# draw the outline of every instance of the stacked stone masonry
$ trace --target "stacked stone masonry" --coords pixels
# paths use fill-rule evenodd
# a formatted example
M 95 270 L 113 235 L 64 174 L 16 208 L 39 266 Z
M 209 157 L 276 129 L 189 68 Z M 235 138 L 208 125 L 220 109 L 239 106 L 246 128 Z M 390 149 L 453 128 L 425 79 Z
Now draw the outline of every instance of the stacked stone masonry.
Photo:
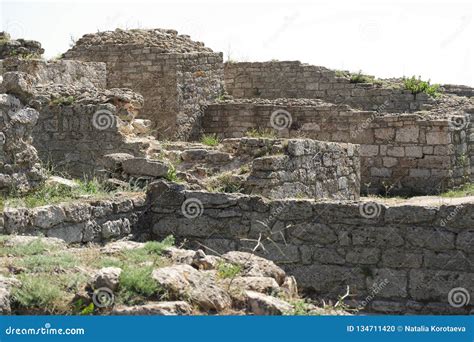
M 248 100 L 236 100 L 214 104 L 207 107 L 203 122 L 203 132 L 216 134 L 222 137 L 241 137 L 250 129 L 264 130 L 273 128 L 272 114 L 282 110 L 289 114 L 291 125 L 278 131 L 280 136 L 293 138 L 302 137 L 325 141 L 348 142 L 361 145 L 361 190 L 364 192 L 385 194 L 388 188 L 391 194 L 432 194 L 450 187 L 462 184 L 468 179 L 471 173 L 469 155 L 473 155 L 472 142 L 469 146 L 469 126 L 454 127 L 448 118 L 427 118 L 417 114 L 388 114 L 382 115 L 376 112 L 354 110 L 344 105 L 337 105 L 316 101 Z
M 295 61 L 286 62 L 251 62 L 239 63 L 229 62 L 225 64 L 225 83 L 226 91 L 235 98 L 264 98 L 268 99 L 287 98 L 308 98 L 322 99 L 329 102 L 349 105 L 355 108 L 391 112 L 397 112 L 414 111 L 423 109 L 423 105 L 432 103 L 431 99 L 424 93 L 414 95 L 408 90 L 384 87 L 380 85 L 369 83 L 351 83 L 347 77 L 337 77 L 335 71 L 323 67 L 310 65 Z
M 292 139 L 283 142 L 283 153 L 275 155 L 264 156 L 253 160 L 250 173 L 245 182 L 245 187 L 249 193 L 262 195 L 271 198 L 302 197 L 319 199 L 324 198 L 343 199 L 350 200 L 359 199 L 360 189 L 360 170 L 359 145 L 321 142 L 313 140 L 306 140 Z M 276 141 L 268 140 L 269 144 L 276 145 Z
M 85 43 L 78 42 L 75 47 L 65 53 L 65 58 L 87 61 L 103 62 L 107 63 L 107 84 L 108 88 L 121 87 L 131 88 L 144 96 L 145 100 L 145 106 L 142 112 L 142 117 L 152 121 L 158 136 L 175 140 L 182 139 L 186 140 L 192 137 L 196 138 L 199 133 L 200 118 L 202 114 L 202 108 L 209 101 L 214 99 L 223 93 L 223 60 L 222 53 L 214 53 L 211 49 L 203 48 L 196 42 L 187 42 L 184 49 L 177 49 L 182 42 L 174 31 L 165 36 L 148 33 L 148 30 L 137 30 L 148 38 L 143 41 L 126 44 L 120 38 L 120 33 L 115 32 L 110 36 L 117 37 L 105 48 L 94 41 Z M 166 46 L 157 44 L 163 40 L 168 41 Z
M 69 243 L 101 242 L 128 236 L 137 229 L 145 208 L 145 197 L 140 194 L 135 195 L 123 195 L 108 199 L 84 201 L 39 207 L 30 209 L 26 208 L 7 208 L 3 211 L 0 229 L 0 234 L 29 235 L 40 235 L 59 238 Z
M 153 237 L 162 238 L 170 234 L 196 248 L 207 248 L 218 253 L 234 250 L 251 251 L 260 243 L 265 249 L 257 248 L 257 253 L 276 262 L 297 279 L 298 283 L 307 291 L 321 298 L 336 298 L 346 292 L 348 285 L 353 299 L 360 304 L 369 296 L 373 296 L 365 309 L 374 311 L 390 313 L 426 313 L 465 314 L 474 307 L 474 298 L 463 308 L 454 308 L 448 304 L 448 292 L 454 287 L 465 287 L 471 294 L 474 290 L 474 257 L 472 250 L 474 235 L 474 202 L 469 201 L 451 205 L 435 204 L 428 205 L 414 204 L 400 204 L 389 207 L 380 202 L 317 202 L 306 200 L 264 200 L 260 197 L 234 194 L 221 194 L 196 191 L 185 191 L 177 186 L 154 183 L 148 194 L 149 207 L 148 220 L 151 224 Z
M 63 171 L 73 176 L 81 177 L 85 174 L 93 174 L 102 168 L 99 161 L 102 156 L 109 153 L 129 153 L 139 156 L 143 154 L 148 145 L 145 141 L 133 140 L 135 117 L 143 105 L 143 97 L 127 89 L 105 89 L 106 81 L 106 67 L 104 63 L 62 60 L 50 62 L 39 60 L 22 60 L 10 58 L 4 61 L 3 82 L 0 87 L 4 92 L 16 95 L 24 102 L 38 110 L 40 114 L 36 124 L 33 128 L 33 142 L 44 164 L 53 164 L 58 171 Z

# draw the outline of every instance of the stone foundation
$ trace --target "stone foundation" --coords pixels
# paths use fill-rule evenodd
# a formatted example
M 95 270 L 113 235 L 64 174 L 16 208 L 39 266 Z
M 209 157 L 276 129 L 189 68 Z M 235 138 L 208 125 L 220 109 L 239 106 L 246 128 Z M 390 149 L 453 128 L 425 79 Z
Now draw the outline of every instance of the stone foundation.
M 144 196 L 137 194 L 135 195 L 123 195 L 108 199 L 84 201 L 39 207 L 30 209 L 24 208 L 7 208 L 3 211 L 2 224 L 0 228 L 0 234 L 37 235 L 60 238 L 70 243 L 101 242 L 126 236 L 139 229 L 136 225 L 140 223 L 141 217 L 145 209 Z
M 258 194 L 271 198 L 303 197 L 307 198 L 358 199 L 360 192 L 360 173 L 359 146 L 350 144 L 327 143 L 313 140 L 294 140 L 283 141 L 283 154 L 264 156 L 253 160 L 250 173 L 244 184 L 247 193 Z M 270 139 L 270 145 L 276 145 Z
M 474 262 L 472 251 L 474 216 L 474 200 L 452 204 L 432 203 L 425 205 L 413 201 L 409 204 L 386 205 L 381 202 L 317 202 L 305 200 L 283 200 L 265 201 L 261 197 L 184 190 L 176 185 L 167 186 L 163 183 L 153 183 L 147 195 L 150 208 L 148 220 L 152 228 L 153 237 L 158 239 L 171 234 L 181 240 L 185 239 L 190 246 L 204 248 L 220 253 L 233 250 L 251 251 L 255 249 L 258 254 L 275 261 L 296 278 L 302 287 L 320 298 L 336 298 L 346 292 L 348 285 L 353 299 L 360 304 L 370 295 L 366 310 L 390 313 L 422 313 L 467 314 L 473 307 L 474 299 L 466 306 L 457 309 L 448 304 L 448 292 L 454 287 L 463 287 L 473 294 L 474 288 Z
M 243 100 L 227 101 L 210 105 L 206 109 L 203 121 L 203 132 L 216 134 L 221 137 L 243 137 L 249 129 L 270 130 L 282 137 L 302 137 L 325 141 L 348 142 L 361 145 L 361 187 L 363 192 L 373 193 L 408 194 L 431 194 L 465 183 L 471 175 L 468 145 L 469 140 L 468 125 L 457 125 L 456 120 L 467 122 L 468 114 L 449 117 L 425 117 L 419 114 L 382 114 L 375 112 L 354 110 L 345 105 L 335 105 L 316 100 L 285 100 Z
M 277 62 L 249 62 L 239 63 L 229 62 L 225 64 L 225 86 L 228 93 L 236 98 L 263 98 L 267 99 L 288 98 L 308 98 L 319 99 L 338 104 L 346 104 L 352 107 L 367 110 L 381 110 L 389 112 L 400 112 L 421 110 L 425 104 L 434 103 L 425 93 L 413 95 L 410 91 L 395 87 L 387 87 L 382 84 L 366 83 L 351 83 L 350 77 L 338 77 L 335 71 L 323 67 L 304 64 L 298 61 Z
M 130 41 L 125 44 L 120 39 L 121 30 L 114 32 L 109 35 L 106 49 L 95 41 L 94 37 L 100 40 L 102 34 L 84 36 L 73 48 L 65 53 L 65 58 L 86 61 L 105 62 L 107 66 L 107 84 L 108 88 L 123 87 L 130 88 L 144 96 L 145 104 L 141 116 L 152 121 L 157 135 L 175 140 L 184 140 L 198 135 L 202 107 L 209 101 L 221 95 L 223 91 L 223 72 L 222 53 L 215 53 L 200 43 L 191 41 L 189 37 L 177 35 L 177 31 L 167 30 L 142 30 L 130 31 Z M 150 38 L 144 42 L 142 36 Z

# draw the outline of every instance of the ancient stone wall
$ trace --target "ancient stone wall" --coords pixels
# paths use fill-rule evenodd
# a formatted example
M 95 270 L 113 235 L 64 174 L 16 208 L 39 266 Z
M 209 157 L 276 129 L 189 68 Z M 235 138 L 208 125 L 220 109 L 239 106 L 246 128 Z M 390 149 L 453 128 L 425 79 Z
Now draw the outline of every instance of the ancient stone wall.
M 47 107 L 41 112 L 42 118 L 34 128 L 34 144 L 37 148 L 41 159 L 44 163 L 53 165 L 57 171 L 64 171 L 74 177 L 81 177 L 95 173 L 102 168 L 100 160 L 104 155 L 112 153 L 129 153 L 133 155 L 143 155 L 143 151 L 148 146 L 138 141 L 128 143 L 127 138 L 119 132 L 117 125 L 117 110 L 114 106 L 107 104 L 73 104 L 66 106 L 52 105 Z
M 390 194 L 429 194 L 464 183 L 470 175 L 468 143 L 469 135 L 467 126 L 453 124 L 453 118 L 424 117 L 418 114 L 381 114 L 376 112 L 351 110 L 347 105 L 337 105 L 311 100 L 238 100 L 209 105 L 206 109 L 203 121 L 203 132 L 217 134 L 221 137 L 243 137 L 249 129 L 274 130 L 281 137 L 302 137 L 325 141 L 345 142 L 361 144 L 361 191 L 371 193 L 376 192 L 385 194 L 388 189 Z M 461 121 L 466 122 L 465 116 L 459 116 Z
M 323 67 L 310 65 L 295 61 L 277 62 L 251 62 L 237 63 L 231 62 L 225 63 L 225 87 L 227 92 L 235 98 L 264 98 L 268 99 L 287 98 L 316 98 L 339 104 L 345 103 L 353 107 L 368 110 L 381 110 L 391 112 L 409 112 L 422 109 L 424 104 L 428 104 L 433 101 L 424 93 L 413 95 L 410 91 L 368 83 L 351 83 L 348 77 L 337 77 L 335 71 Z
M 73 84 L 86 87 L 106 88 L 106 67 L 105 63 L 89 62 L 73 61 L 65 60 L 47 61 L 39 59 L 30 59 L 8 58 L 3 61 L 3 71 L 0 73 L 15 71 L 24 72 L 33 76 L 37 84 L 43 84 L 54 83 L 66 85 Z
M 107 66 L 107 84 L 108 88 L 121 87 L 130 88 L 144 96 L 146 102 L 140 117 L 153 121 L 157 136 L 175 139 L 187 139 L 198 131 L 202 105 L 222 94 L 223 90 L 223 60 L 222 53 L 215 53 L 188 38 L 180 38 L 175 31 L 145 30 L 135 30 L 141 32 L 133 34 L 131 29 L 131 40 L 126 44 L 118 38 L 111 39 L 105 48 L 93 41 L 89 42 L 87 35 L 80 39 L 86 39 L 87 43 L 79 41 L 77 45 L 64 54 L 65 58 L 87 61 L 105 62 Z M 148 39 L 143 42 L 142 34 Z M 117 32 L 111 35 L 117 38 Z
M 360 171 L 359 146 L 351 144 L 330 143 L 311 140 L 292 139 L 283 142 L 283 150 L 281 154 L 263 156 L 253 160 L 250 173 L 245 182 L 246 193 L 262 195 L 271 198 L 295 197 L 345 199 L 358 199 L 360 192 Z M 270 145 L 276 143 L 269 140 Z
M 45 179 L 45 173 L 40 163 L 37 152 L 32 143 L 32 131 L 38 120 L 39 113 L 32 108 L 23 106 L 19 100 L 12 95 L 4 94 L 0 94 L 0 195 L 4 196 L 8 194 L 23 194 L 32 191 L 41 185 Z
M 196 191 L 185 191 L 182 186 L 159 183 L 152 184 L 147 199 L 150 209 L 148 218 L 154 238 L 162 238 L 171 234 L 180 240 L 186 240 L 189 246 L 202 248 L 207 247 L 210 251 L 221 253 L 233 250 L 251 251 L 275 261 L 296 278 L 303 289 L 321 298 L 336 298 L 346 292 L 348 285 L 353 299 L 368 310 L 392 313 L 437 313 L 466 314 L 473 308 L 474 298 L 466 307 L 454 308 L 448 304 L 448 292 L 454 287 L 465 287 L 471 294 L 474 289 L 474 267 L 472 249 L 474 218 L 474 201 L 448 204 L 411 202 L 388 205 L 378 202 L 332 202 L 301 200 L 264 200 L 260 197 L 235 194 L 211 193 Z
M 144 210 L 144 196 L 140 194 L 134 195 L 121 195 L 114 198 L 99 200 L 92 200 L 33 208 L 5 208 L 2 215 L 0 230 L 0 234 L 37 235 L 60 238 L 69 243 L 92 242 L 101 242 L 126 236 L 135 230 L 135 226 L 140 223 L 140 218 Z
M 99 161 L 102 156 L 109 153 L 124 152 L 139 156 L 148 145 L 139 141 L 133 141 L 134 133 L 134 119 L 143 104 L 143 97 L 126 89 L 104 89 L 105 81 L 105 64 L 74 61 L 62 61 L 47 62 L 39 60 L 27 60 L 9 59 L 4 61 L 4 80 L 1 86 L 4 92 L 13 94 L 39 111 L 38 121 L 33 127 L 33 142 L 44 165 L 53 165 L 57 171 L 65 172 L 75 177 L 81 177 L 87 174 L 92 174 L 102 168 Z
M 10 35 L 6 32 L 0 32 L 0 59 L 11 57 L 18 57 L 18 56 L 30 58 L 33 57 L 40 57 L 44 52 L 44 50 L 39 42 L 33 40 L 17 39 L 11 39 Z

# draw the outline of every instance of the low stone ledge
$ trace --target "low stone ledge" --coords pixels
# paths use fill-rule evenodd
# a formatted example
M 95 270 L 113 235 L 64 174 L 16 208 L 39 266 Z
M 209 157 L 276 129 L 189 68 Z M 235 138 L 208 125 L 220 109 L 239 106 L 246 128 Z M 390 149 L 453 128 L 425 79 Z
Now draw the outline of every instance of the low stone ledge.
M 4 223 L 1 228 L 2 234 L 37 235 L 43 235 L 62 239 L 69 243 L 76 243 L 93 241 L 98 242 L 104 241 L 125 236 L 134 232 L 135 226 L 143 214 L 144 209 L 143 205 L 145 194 L 121 194 L 113 198 L 98 200 L 94 199 L 32 208 L 6 208 L 3 212 L 2 219 Z

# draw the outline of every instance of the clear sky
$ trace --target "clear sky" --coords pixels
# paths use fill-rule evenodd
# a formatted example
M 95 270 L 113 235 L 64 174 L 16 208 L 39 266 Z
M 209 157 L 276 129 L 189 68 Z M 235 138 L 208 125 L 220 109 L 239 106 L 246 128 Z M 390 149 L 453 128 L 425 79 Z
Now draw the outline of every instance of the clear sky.
M 75 40 L 86 33 L 118 28 L 172 28 L 203 42 L 215 51 L 221 51 L 232 59 L 240 61 L 295 60 L 336 69 L 365 72 L 382 78 L 417 75 L 438 83 L 464 84 L 474 86 L 474 0 L 450 1 L 426 1 L 422 0 L 404 1 L 289 1 L 223 1 L 88 1 L 16 1 L 0 0 L 0 29 L 9 31 L 14 38 L 22 37 L 40 41 L 46 50 L 45 57 L 53 57 L 69 48 L 72 36 Z

